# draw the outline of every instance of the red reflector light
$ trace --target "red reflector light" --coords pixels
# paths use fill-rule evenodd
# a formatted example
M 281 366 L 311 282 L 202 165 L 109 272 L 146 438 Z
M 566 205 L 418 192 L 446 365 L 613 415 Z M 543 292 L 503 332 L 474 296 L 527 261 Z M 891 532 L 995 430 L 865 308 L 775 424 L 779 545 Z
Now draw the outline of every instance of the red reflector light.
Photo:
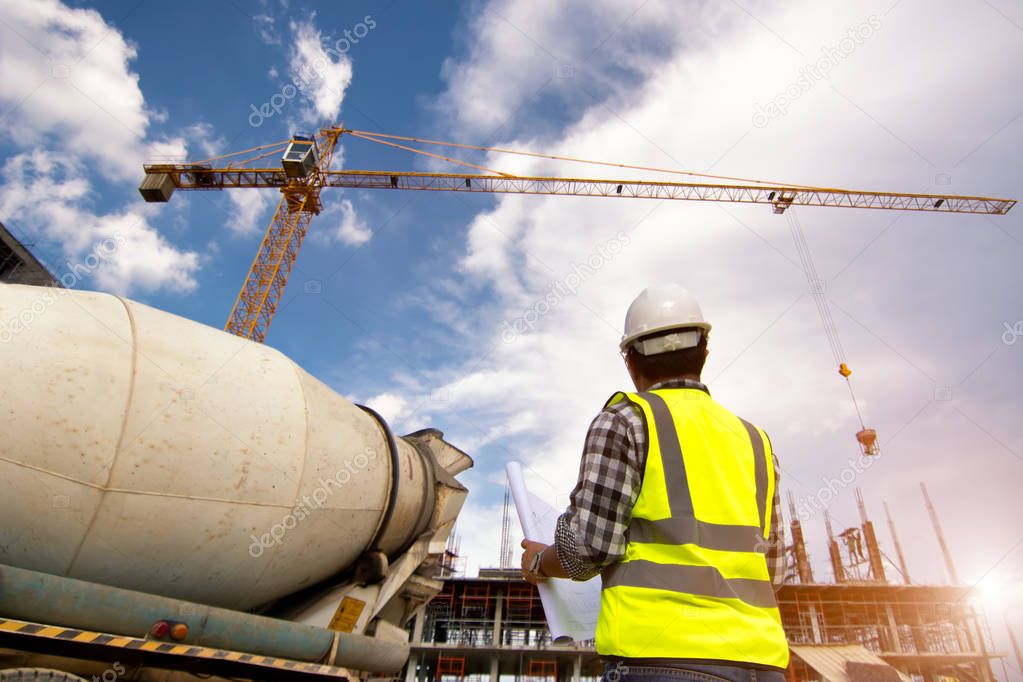
M 150 631 L 152 637 L 159 639 L 166 637 L 170 629 L 169 625 L 166 621 L 162 620 L 153 624 Z

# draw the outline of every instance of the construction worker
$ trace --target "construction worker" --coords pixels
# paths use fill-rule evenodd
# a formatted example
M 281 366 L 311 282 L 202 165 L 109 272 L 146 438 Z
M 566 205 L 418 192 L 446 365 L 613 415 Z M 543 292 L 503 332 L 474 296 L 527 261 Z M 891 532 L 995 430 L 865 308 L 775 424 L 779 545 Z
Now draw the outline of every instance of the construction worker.
M 646 288 L 629 307 L 620 348 L 637 393 L 616 392 L 593 421 L 586 436 L 579 477 L 566 512 L 558 519 L 554 546 L 523 540 L 522 577 L 534 584 L 552 577 L 587 580 L 600 573 L 602 580 L 601 605 L 596 634 L 596 649 L 606 663 L 605 682 L 655 682 L 655 678 L 738 682 L 783 682 L 789 654 L 773 590 L 783 576 L 777 461 L 765 432 L 716 403 L 701 380 L 710 328 L 694 298 L 681 287 L 673 284 Z

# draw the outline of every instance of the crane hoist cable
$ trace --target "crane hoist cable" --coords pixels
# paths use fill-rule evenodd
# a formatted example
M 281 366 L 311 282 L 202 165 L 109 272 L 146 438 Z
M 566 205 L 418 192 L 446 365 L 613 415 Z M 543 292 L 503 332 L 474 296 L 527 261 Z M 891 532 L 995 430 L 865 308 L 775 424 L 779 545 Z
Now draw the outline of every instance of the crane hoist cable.
M 860 426 L 860 431 L 855 435 L 865 454 L 870 455 L 879 454 L 876 431 L 866 427 L 850 378 L 852 371 L 848 365 L 838 328 L 832 316 L 823 281 L 819 276 L 804 232 L 795 209 L 791 208 L 785 212 L 793 240 L 812 296 L 815 303 L 839 373 L 845 380 Z
M 381 138 L 432 145 L 499 153 L 601 166 L 699 177 L 720 180 L 802 189 L 823 189 L 814 186 L 704 173 L 693 171 L 608 162 L 532 152 L 520 150 L 483 146 L 382 133 L 345 129 L 344 133 L 365 139 L 381 142 Z M 429 154 L 420 150 L 401 147 L 409 150 Z
M 866 455 L 879 454 L 875 430 L 867 428 L 850 379 L 852 371 L 848 366 L 843 345 L 824 290 L 824 284 L 818 273 L 804 232 L 794 209 L 790 208 L 786 213 L 792 235 L 809 287 L 820 317 L 840 375 L 844 378 L 860 425 L 856 437 Z M 728 176 L 711 175 L 686 171 L 616 164 L 559 156 L 457 143 L 444 142 L 404 136 L 346 130 L 348 135 L 388 146 L 501 175 L 505 173 L 387 140 L 400 140 L 413 143 L 438 145 L 500 153 L 504 153 L 574 162 L 707 177 L 718 179 L 745 180 Z
M 283 140 L 258 146 L 205 159 L 190 162 L 190 165 L 197 165 L 210 164 L 211 162 L 238 156 L 251 152 L 271 149 L 271 153 L 279 149 L 282 150 L 288 144 L 290 140 Z M 240 163 L 246 163 L 254 159 L 250 158 Z M 260 158 L 268 154 L 263 154 L 253 158 Z
M 450 157 L 433 153 L 407 146 L 372 137 L 353 131 L 347 131 L 349 135 L 369 141 L 375 142 L 396 148 L 463 166 L 485 171 L 493 174 L 507 177 L 511 177 L 510 174 L 474 164 Z

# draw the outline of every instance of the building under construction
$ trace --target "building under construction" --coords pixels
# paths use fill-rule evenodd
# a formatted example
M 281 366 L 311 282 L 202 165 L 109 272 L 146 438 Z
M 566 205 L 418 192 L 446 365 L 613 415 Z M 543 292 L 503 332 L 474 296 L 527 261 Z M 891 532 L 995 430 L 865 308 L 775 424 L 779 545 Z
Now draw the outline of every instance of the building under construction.
M 995 651 L 984 615 L 970 597 L 970 588 L 960 584 L 929 497 L 922 489 L 953 585 L 913 585 L 886 505 L 895 561 L 882 551 L 859 490 L 855 491 L 862 524 L 836 533 L 826 512 L 827 550 L 833 581 L 825 583 L 812 569 L 795 500 L 789 498 L 790 519 L 785 584 L 777 591 L 778 604 L 792 653 L 788 676 L 791 681 L 856 682 L 861 680 L 990 682 L 995 679 L 991 661 L 1004 655 Z M 591 641 L 564 646 L 552 643 L 537 590 L 522 580 L 516 568 L 481 569 L 477 577 L 444 576 L 445 587 L 412 626 L 412 655 L 405 672 L 405 682 L 432 680 L 472 680 L 523 679 L 574 682 L 599 678 L 603 668 Z M 506 520 L 501 564 L 509 566 L 508 524 Z
M 0 222 L 0 282 L 46 286 L 61 286 L 43 263 L 17 238 Z

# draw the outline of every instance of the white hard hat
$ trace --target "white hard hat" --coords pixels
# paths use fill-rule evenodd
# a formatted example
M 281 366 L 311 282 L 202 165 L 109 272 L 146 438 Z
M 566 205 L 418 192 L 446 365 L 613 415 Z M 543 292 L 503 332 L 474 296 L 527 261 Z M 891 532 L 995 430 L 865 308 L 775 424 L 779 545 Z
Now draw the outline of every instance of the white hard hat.
M 698 346 L 701 337 L 710 332 L 711 324 L 704 320 L 701 310 L 696 300 L 686 289 L 672 283 L 649 287 L 639 294 L 629 307 L 626 317 L 623 337 L 619 346 L 623 350 L 633 345 L 642 355 L 651 355 Z M 637 342 L 640 337 L 674 329 L 687 330 Z

